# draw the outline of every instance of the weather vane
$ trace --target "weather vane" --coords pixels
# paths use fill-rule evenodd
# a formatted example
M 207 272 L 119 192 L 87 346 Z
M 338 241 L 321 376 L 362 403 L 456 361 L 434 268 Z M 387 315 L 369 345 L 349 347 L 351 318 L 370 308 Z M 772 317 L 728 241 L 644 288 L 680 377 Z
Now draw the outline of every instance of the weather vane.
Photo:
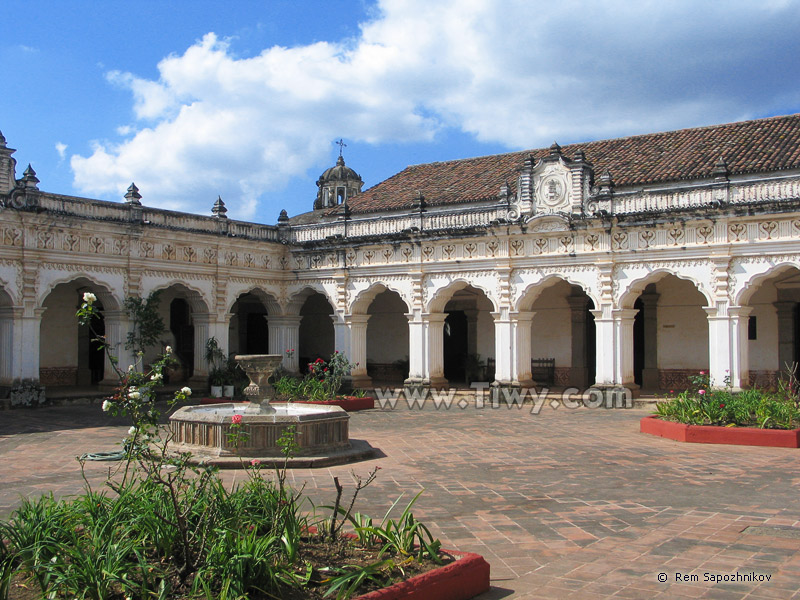
M 340 146 L 339 155 L 341 158 L 342 156 L 343 148 L 347 146 L 348 145 L 343 142 L 343 139 L 339 138 L 341 139 L 333 143 Z

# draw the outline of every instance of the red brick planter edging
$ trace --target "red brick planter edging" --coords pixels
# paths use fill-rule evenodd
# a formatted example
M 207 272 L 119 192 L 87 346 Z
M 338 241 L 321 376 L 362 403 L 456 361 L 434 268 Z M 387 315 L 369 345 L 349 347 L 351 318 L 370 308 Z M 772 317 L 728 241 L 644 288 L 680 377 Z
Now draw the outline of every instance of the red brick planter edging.
M 490 589 L 490 565 L 479 554 L 450 552 L 457 557 L 456 561 L 385 588 L 359 596 L 354 600 L 431 600 L 467 600 Z
M 682 442 L 759 446 L 793 448 L 800 448 L 800 429 L 788 430 L 765 429 L 736 427 L 708 426 L 689 425 L 660 419 L 655 415 L 642 418 L 640 422 L 640 432 L 646 433 Z
M 343 396 L 333 400 L 310 401 L 302 400 L 296 403 L 330 406 L 337 406 L 343 408 L 345 411 L 350 412 L 374 408 L 374 397 L 369 397 Z M 274 401 L 276 403 L 281 401 Z

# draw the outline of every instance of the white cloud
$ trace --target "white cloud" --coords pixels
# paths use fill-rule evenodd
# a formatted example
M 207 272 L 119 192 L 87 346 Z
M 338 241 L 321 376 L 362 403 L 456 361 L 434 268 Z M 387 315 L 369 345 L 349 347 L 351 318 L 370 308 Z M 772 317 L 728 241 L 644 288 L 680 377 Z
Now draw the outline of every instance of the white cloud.
M 432 141 L 444 127 L 458 128 L 483 141 L 503 144 L 512 149 L 674 128 L 797 110 L 800 102 L 797 32 L 800 28 L 798 2 L 777 0 L 768 4 L 675 2 L 535 3 L 528 0 L 463 0 L 431 3 L 427 0 L 383 0 L 356 40 L 333 40 L 290 48 L 272 47 L 251 58 L 236 58 L 229 42 L 209 33 L 183 53 L 161 60 L 157 82 L 114 70 L 107 79 L 131 91 L 139 127 L 123 126 L 118 133 L 133 136 L 121 142 L 97 142 L 90 157 L 72 156 L 76 186 L 85 192 L 121 194 L 134 179 L 149 203 L 206 213 L 218 194 L 222 194 L 234 217 L 274 220 L 282 204 L 276 198 L 288 180 L 324 163 L 329 154 L 331 140 L 340 136 L 367 144 Z
M 57 142 L 55 145 L 55 148 L 61 160 L 63 160 L 64 159 L 66 155 L 67 145 L 61 142 Z

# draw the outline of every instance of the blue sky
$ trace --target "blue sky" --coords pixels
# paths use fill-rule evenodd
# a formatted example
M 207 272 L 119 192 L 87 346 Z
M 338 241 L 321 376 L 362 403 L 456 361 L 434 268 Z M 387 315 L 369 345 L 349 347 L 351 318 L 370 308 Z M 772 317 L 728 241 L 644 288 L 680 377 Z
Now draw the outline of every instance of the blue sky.
M 19 176 L 30 161 L 46 191 L 119 201 L 132 180 L 138 183 L 146 205 L 207 214 L 219 194 L 234 217 L 274 224 L 282 207 L 294 215 L 312 208 L 318 174 L 334 163 L 338 150 L 333 141 L 344 137 L 346 162 L 362 175 L 368 187 L 412 164 L 597 139 L 800 112 L 800 2 L 600 2 L 508 0 L 257 1 L 106 1 L 4 0 L 0 32 L 0 60 L 4 73 L 0 105 L 0 129 L 16 152 Z

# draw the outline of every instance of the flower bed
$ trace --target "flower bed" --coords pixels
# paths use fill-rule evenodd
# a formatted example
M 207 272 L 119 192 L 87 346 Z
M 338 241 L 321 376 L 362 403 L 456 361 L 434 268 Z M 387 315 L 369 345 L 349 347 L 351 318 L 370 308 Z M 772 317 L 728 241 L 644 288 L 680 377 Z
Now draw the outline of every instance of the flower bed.
M 379 590 L 358 596 L 356 600 L 425 600 L 433 598 L 440 600 L 467 600 L 490 589 L 490 566 L 481 555 L 470 553 L 451 553 L 458 557 L 456 561 Z
M 793 448 L 800 448 L 800 429 L 783 430 L 773 429 L 763 429 L 744 427 L 728 427 L 705 425 L 690 425 L 661 419 L 656 415 L 651 415 L 640 420 L 640 432 L 646 433 L 682 442 L 759 446 Z

